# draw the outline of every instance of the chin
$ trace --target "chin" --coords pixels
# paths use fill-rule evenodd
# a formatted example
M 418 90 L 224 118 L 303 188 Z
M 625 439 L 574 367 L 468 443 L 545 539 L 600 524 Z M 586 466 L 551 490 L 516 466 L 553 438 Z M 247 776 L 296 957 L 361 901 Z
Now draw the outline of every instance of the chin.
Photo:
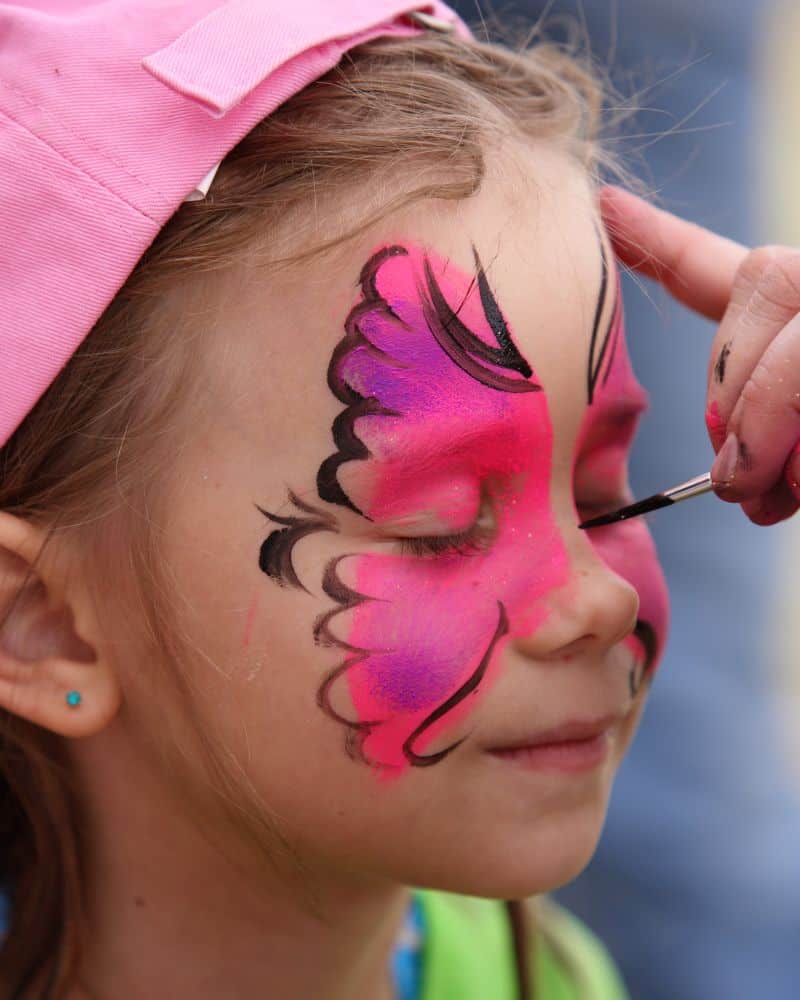
M 494 867 L 485 862 L 479 877 L 469 880 L 470 885 L 461 891 L 467 894 L 506 899 L 524 898 L 552 891 L 563 886 L 578 876 L 589 863 L 596 849 L 599 838 L 599 829 L 593 836 L 565 836 L 554 844 L 538 844 L 539 838 L 532 838 L 532 843 L 520 846 L 513 855 L 500 859 Z
M 595 851 L 601 834 L 605 810 L 596 807 L 580 810 L 578 814 L 546 816 L 535 824 L 504 830 L 494 826 L 486 837 L 466 838 L 469 849 L 464 842 L 440 859 L 435 871 L 417 872 L 409 883 L 469 895 L 500 899 L 519 899 L 555 890 L 574 879 L 587 866 Z

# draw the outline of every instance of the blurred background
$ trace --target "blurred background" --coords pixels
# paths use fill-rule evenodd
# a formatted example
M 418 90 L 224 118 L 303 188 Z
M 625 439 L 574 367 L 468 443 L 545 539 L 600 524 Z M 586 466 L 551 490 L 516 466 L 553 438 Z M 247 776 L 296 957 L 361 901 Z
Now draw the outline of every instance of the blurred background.
M 796 41 L 800 36 L 800 5 L 794 0 L 783 0 L 775 6 L 768 19 L 757 67 L 757 76 L 764 98 L 764 141 L 760 164 L 763 181 L 764 230 L 769 241 L 800 247 L 800 60 Z M 800 518 L 781 528 L 782 547 L 776 568 L 774 617 L 770 631 L 772 642 L 768 655 L 777 691 L 784 706 L 782 736 L 786 757 L 800 788 Z
M 637 739 L 618 777 L 603 838 L 588 870 L 559 894 L 560 899 L 597 931 L 620 965 L 634 1000 L 798 1000 L 800 990 L 800 519 L 768 529 L 754 527 L 737 509 L 708 496 L 652 516 L 650 523 L 669 582 L 673 608 L 672 634 Z M 544 16 L 556 38 L 563 37 L 563 18 L 575 22 L 624 98 L 633 95 L 640 110 L 615 145 L 661 206 L 747 244 L 800 242 L 800 2 L 792 0 L 450 0 L 478 32 L 501 33 L 513 23 L 523 29 Z M 713 457 L 703 423 L 706 369 L 714 327 L 672 302 L 659 287 L 623 279 L 628 341 L 637 373 L 652 398 L 634 452 L 631 483 L 642 497 L 707 471 Z

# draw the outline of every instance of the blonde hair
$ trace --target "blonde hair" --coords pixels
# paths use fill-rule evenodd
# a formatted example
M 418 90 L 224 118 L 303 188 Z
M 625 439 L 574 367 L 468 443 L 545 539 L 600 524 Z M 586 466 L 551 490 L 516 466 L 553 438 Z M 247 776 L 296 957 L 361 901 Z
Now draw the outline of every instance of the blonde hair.
M 166 610 L 151 515 L 155 509 L 172 438 L 197 402 L 187 388 L 198 353 L 186 324 L 167 327 L 157 317 L 159 302 L 169 289 L 197 274 L 231 267 L 244 247 L 252 247 L 266 230 L 277 235 L 263 252 L 263 267 L 286 265 L 344 241 L 397 208 L 424 199 L 465 199 L 479 190 L 484 172 L 484 149 L 498 136 L 557 143 L 593 173 L 601 159 L 597 139 L 604 93 L 593 73 L 565 49 L 542 43 L 522 52 L 430 33 L 410 39 L 374 41 L 350 52 L 339 66 L 301 92 L 252 130 L 226 157 L 205 200 L 180 206 L 62 372 L 0 453 L 0 508 L 44 527 L 49 541 L 55 532 L 68 534 L 96 578 L 118 573 L 119 551 L 129 551 L 138 618 L 188 700 L 192 694 L 187 674 L 180 669 L 182 648 Z M 15 888 L 10 929 L 0 956 L 0 990 L 3 996 L 59 995 L 75 973 L 80 951 L 82 910 L 80 818 L 60 739 L 5 711 L 0 711 L 0 854 Z M 308 207 L 390 175 L 398 166 L 409 180 L 346 229 L 317 242 Z M 212 777 L 229 791 L 235 783 L 223 755 L 209 742 L 204 748 Z M 292 237 L 277 241 L 291 219 Z M 0 609 L 0 621 L 8 619 L 14 607 Z

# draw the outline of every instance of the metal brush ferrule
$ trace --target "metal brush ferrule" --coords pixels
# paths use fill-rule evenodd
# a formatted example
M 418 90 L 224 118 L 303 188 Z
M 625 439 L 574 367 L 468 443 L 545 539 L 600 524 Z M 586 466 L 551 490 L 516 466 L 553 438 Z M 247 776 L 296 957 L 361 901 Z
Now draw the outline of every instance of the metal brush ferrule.
M 713 487 L 710 472 L 696 477 L 684 483 L 671 488 L 663 494 L 674 502 L 678 502 L 704 493 L 710 491 Z

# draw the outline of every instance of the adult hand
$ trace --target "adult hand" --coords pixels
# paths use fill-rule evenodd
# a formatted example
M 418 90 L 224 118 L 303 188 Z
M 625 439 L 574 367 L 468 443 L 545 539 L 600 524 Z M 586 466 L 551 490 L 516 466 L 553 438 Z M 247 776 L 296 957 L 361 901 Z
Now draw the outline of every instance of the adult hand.
M 656 208 L 636 196 L 612 186 L 600 191 L 601 210 L 619 260 L 630 268 L 660 282 L 678 301 L 719 323 L 709 359 L 706 423 L 717 456 L 711 471 L 717 494 L 724 500 L 739 503 L 752 522 L 771 525 L 792 515 L 800 504 L 800 251 L 772 245 L 751 250 Z

